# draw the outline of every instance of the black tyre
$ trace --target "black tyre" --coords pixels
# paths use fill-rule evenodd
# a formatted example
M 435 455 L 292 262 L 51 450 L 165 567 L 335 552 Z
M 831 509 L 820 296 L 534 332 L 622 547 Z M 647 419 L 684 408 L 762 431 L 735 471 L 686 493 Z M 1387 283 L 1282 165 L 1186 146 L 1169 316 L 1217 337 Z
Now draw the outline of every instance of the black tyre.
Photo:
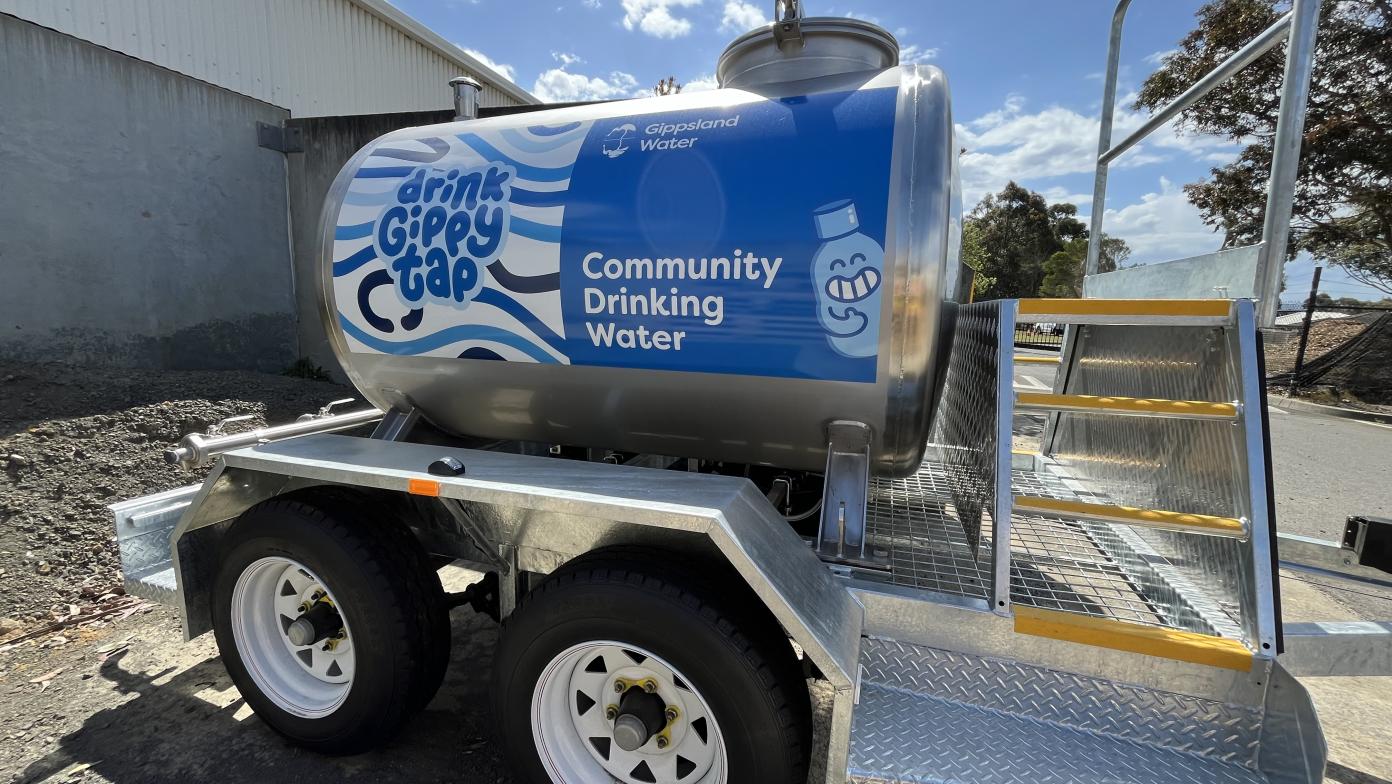
M 211 600 L 215 636 L 226 668 L 245 700 L 265 723 L 295 743 L 327 754 L 351 754 L 368 750 L 391 738 L 403 723 L 427 704 L 441 684 L 449 653 L 449 620 L 442 587 L 424 552 L 410 531 L 362 497 L 325 491 L 311 496 L 278 498 L 257 505 L 240 516 L 225 536 Z
M 806 779 L 811 730 L 810 707 L 804 676 L 790 644 L 775 620 L 724 565 L 683 563 L 681 555 L 632 547 L 592 553 L 562 568 L 529 593 L 504 625 L 495 661 L 494 706 L 507 756 L 520 782 L 578 784 L 612 780 L 633 784 L 803 783 Z

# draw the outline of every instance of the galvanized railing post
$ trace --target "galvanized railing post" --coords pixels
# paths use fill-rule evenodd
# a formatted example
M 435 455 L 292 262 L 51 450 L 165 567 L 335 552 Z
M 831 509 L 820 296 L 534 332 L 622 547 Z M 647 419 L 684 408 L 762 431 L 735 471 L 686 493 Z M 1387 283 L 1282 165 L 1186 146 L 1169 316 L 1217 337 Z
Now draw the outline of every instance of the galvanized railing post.
M 1104 86 L 1098 147 L 1098 161 L 1096 167 L 1090 221 L 1090 233 L 1084 275 L 1097 275 L 1100 259 L 1102 224 L 1105 205 L 1108 174 L 1108 165 L 1103 156 L 1110 150 L 1122 33 L 1126 14 L 1132 0 L 1119 0 L 1114 12 L 1110 33 L 1107 64 L 1104 76 Z
M 1014 400 L 1013 383 L 1014 334 L 1019 300 L 999 300 L 996 357 L 997 366 L 995 400 L 996 451 L 995 455 L 993 505 L 990 511 L 992 522 L 992 610 L 997 614 L 1009 617 L 1013 614 L 1011 595 L 1011 539 L 1013 502 L 1012 485 L 1012 456 Z
M 1259 298 L 1257 324 L 1260 329 L 1274 326 L 1279 304 L 1282 275 L 1288 244 L 1290 223 L 1313 64 L 1321 0 L 1295 0 L 1283 79 L 1283 90 L 1273 145 L 1273 157 L 1262 234 L 1263 245 L 1259 255 L 1255 288 Z
M 1321 0 L 1294 0 L 1295 7 L 1157 111 L 1119 143 L 1111 143 L 1122 28 L 1130 0 L 1119 0 L 1113 15 L 1104 88 L 1085 277 L 1099 273 L 1103 221 L 1109 163 L 1284 40 L 1289 38 L 1261 242 L 1259 247 L 1254 292 L 1260 303 L 1256 321 L 1261 328 L 1272 327 L 1277 313 L 1282 270 L 1287 249 L 1294 190 L 1310 84 Z

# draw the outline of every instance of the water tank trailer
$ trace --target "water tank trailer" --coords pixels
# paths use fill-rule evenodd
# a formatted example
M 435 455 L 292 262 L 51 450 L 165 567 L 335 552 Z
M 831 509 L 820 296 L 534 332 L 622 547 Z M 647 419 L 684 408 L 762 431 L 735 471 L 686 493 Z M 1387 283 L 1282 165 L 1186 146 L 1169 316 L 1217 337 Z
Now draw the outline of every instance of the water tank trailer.
M 476 81 L 458 78 L 456 121 L 396 131 L 368 144 L 343 167 L 324 203 L 320 288 L 325 326 L 342 369 L 373 408 L 321 411 L 284 426 L 189 435 L 167 456 L 187 468 L 212 465 L 204 482 L 113 506 L 128 592 L 178 606 L 188 638 L 213 631 L 233 683 L 265 723 L 295 743 L 329 753 L 355 753 L 381 744 L 434 697 L 450 659 L 449 607 L 468 605 L 503 622 L 492 664 L 492 722 L 518 782 L 806 782 L 976 781 L 1168 781 L 1319 782 L 1326 749 L 1309 697 L 1291 673 L 1352 674 L 1389 669 L 1387 635 L 1281 630 L 1256 312 L 1252 300 L 1008 300 L 969 304 L 959 259 L 961 211 L 947 80 L 937 66 L 899 63 L 894 36 L 863 20 L 803 17 L 799 2 L 782 1 L 774 23 L 739 37 L 719 59 L 717 91 L 524 111 L 478 110 Z M 1059 369 L 1050 392 L 1014 390 L 1015 326 L 1067 323 L 1062 358 L 1020 358 Z M 1303 553 L 1328 571 L 1372 573 L 1337 544 L 1302 542 Z M 1017 412 L 1043 425 L 1040 453 L 1013 454 L 1012 427 Z M 465 591 L 445 594 L 436 567 L 458 560 L 484 574 Z M 825 681 L 826 744 L 813 747 L 808 677 Z

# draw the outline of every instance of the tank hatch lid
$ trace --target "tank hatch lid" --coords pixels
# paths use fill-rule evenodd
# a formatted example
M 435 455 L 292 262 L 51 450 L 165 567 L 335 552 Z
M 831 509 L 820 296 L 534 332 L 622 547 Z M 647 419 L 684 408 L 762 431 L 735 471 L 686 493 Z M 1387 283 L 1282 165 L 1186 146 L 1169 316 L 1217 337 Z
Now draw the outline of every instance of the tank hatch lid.
M 725 49 L 718 61 L 717 80 L 721 88 L 742 88 L 864 71 L 877 71 L 897 65 L 899 61 L 899 45 L 893 35 L 877 25 L 856 19 L 830 17 L 786 18 L 740 36 Z

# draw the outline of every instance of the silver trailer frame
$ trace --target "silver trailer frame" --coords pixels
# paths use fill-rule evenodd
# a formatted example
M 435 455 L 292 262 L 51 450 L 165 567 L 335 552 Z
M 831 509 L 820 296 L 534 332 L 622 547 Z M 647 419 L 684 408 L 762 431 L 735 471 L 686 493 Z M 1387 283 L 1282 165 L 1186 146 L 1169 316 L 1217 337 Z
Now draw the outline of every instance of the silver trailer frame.
M 1245 490 L 1244 528 L 1230 536 L 1200 536 L 1103 516 L 1042 514 L 1027 507 L 1032 495 L 1090 504 L 1129 489 L 1083 470 L 1063 454 L 1012 455 L 1011 424 L 1040 403 L 1012 389 L 1014 320 L 1084 321 L 1094 337 L 1075 346 L 1072 372 L 1060 373 L 1060 396 L 1074 395 L 1088 375 L 1077 367 L 1084 356 L 1108 361 L 1106 330 L 1190 330 L 1194 341 L 1138 344 L 1138 367 L 1182 367 L 1189 350 L 1213 351 L 1238 387 L 1233 412 L 1259 413 L 1263 404 L 1253 367 L 1256 334 L 1252 302 L 1225 303 L 1229 316 L 1169 316 L 1169 324 L 1125 325 L 1155 316 L 1100 317 L 1044 310 L 1041 303 L 1006 301 L 966 306 L 960 314 L 935 444 L 917 475 L 869 481 L 866 540 L 887 565 L 822 560 L 747 479 L 506 452 L 443 447 L 397 440 L 410 416 L 389 413 L 373 438 L 319 433 L 237 448 L 219 455 L 204 483 L 115 507 L 129 591 L 178 606 L 189 638 L 211 628 L 207 597 L 221 536 L 242 512 L 267 499 L 321 485 L 414 499 L 426 513 L 402 518 L 430 552 L 477 562 L 500 575 L 500 613 L 508 614 L 532 580 L 587 552 L 616 545 L 647 545 L 717 556 L 730 565 L 831 686 L 830 731 L 823 759 L 828 783 L 942 780 L 1034 781 L 1046 760 L 1050 780 L 1086 780 L 1104 762 L 1125 781 L 1318 782 L 1326 753 L 1314 707 L 1289 672 L 1367 673 L 1369 648 L 1389 638 L 1384 625 L 1292 629 L 1290 653 L 1276 658 L 1269 529 L 1263 521 L 1265 445 L 1259 416 L 1242 416 L 1232 425 L 1209 415 L 1062 413 L 1061 437 L 1077 437 L 1078 420 L 1231 431 L 1231 441 L 1196 443 L 1219 459 L 1241 449 L 1231 481 Z M 430 467 L 452 457 L 464 472 L 447 476 Z M 1198 541 L 1178 557 L 1166 548 L 1180 541 Z M 1330 567 L 1329 543 L 1310 543 Z M 1157 632 L 1182 644 L 1156 643 Z

